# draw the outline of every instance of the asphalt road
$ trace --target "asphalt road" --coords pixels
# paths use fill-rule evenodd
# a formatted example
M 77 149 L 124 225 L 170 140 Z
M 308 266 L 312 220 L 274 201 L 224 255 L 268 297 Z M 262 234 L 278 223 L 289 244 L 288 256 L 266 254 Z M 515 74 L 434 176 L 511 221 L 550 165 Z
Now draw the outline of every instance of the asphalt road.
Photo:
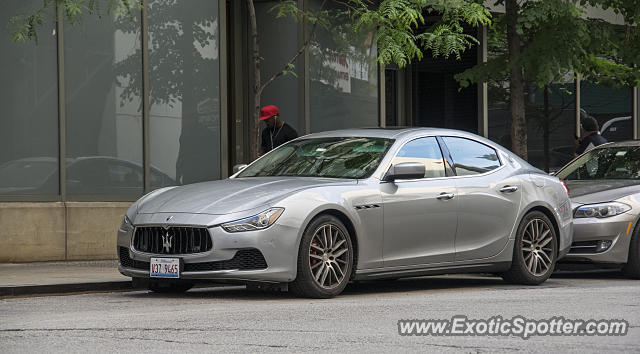
M 242 287 L 219 287 L 194 289 L 183 295 L 162 295 L 141 291 L 0 299 L 0 353 L 39 352 L 297 352 L 317 351 L 328 352 L 550 352 L 586 353 L 591 352 L 640 352 L 640 281 L 622 279 L 614 273 L 590 273 L 577 275 L 556 275 L 541 287 L 508 286 L 498 278 L 471 276 L 443 276 L 351 284 L 340 297 L 328 300 L 297 299 L 283 293 L 269 293 L 246 290 Z M 398 335 L 398 319 L 448 319 L 457 315 L 465 315 L 472 319 L 482 319 L 500 315 L 506 319 L 519 315 L 532 319 L 550 318 L 556 316 L 574 319 L 625 319 L 631 324 L 627 336 L 603 337 L 562 336 L 557 337 L 541 336 L 525 340 L 517 337 L 460 336 L 456 337 L 402 336 Z

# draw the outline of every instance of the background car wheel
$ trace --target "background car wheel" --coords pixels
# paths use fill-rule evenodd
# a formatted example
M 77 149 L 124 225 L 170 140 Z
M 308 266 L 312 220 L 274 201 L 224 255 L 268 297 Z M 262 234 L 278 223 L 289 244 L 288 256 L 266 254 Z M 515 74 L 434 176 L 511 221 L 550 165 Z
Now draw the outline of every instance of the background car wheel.
M 636 279 L 640 279 L 640 228 L 636 225 L 634 230 L 629 248 L 628 260 L 622 270 L 624 275 L 631 278 Z
M 166 281 L 160 280 L 151 280 L 149 283 L 148 288 L 150 291 L 158 293 L 182 293 L 187 291 L 195 285 L 193 283 L 185 282 Z
M 352 269 L 353 257 L 353 251 L 351 236 L 341 221 L 332 215 L 321 215 L 310 223 L 302 237 L 298 253 L 297 274 L 296 280 L 290 284 L 289 289 L 298 296 L 314 298 L 331 298 L 341 293 L 349 281 Z
M 543 212 L 534 211 L 525 215 L 518 228 L 515 242 L 514 251 L 511 269 L 501 275 L 505 281 L 516 284 L 535 285 L 541 284 L 549 278 L 553 271 L 555 266 L 557 254 L 557 236 L 553 225 L 547 216 Z

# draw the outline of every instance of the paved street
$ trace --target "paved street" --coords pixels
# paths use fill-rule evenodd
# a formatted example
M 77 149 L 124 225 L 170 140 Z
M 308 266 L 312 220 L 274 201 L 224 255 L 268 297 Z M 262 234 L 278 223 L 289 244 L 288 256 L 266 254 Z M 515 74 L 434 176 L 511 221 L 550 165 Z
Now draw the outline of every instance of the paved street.
M 336 352 L 477 352 L 552 351 L 581 353 L 588 352 L 640 352 L 640 282 L 621 278 L 614 273 L 589 273 L 577 275 L 557 275 L 540 287 L 509 286 L 499 279 L 474 276 L 445 276 L 351 284 L 342 296 L 328 300 L 297 299 L 286 294 L 248 291 L 241 287 L 216 287 L 196 289 L 181 295 L 161 295 L 142 291 L 84 294 L 61 296 L 6 298 L 0 300 L 0 353 L 37 352 L 274 352 L 279 351 L 298 352 L 313 351 Z M 473 319 L 489 318 L 498 315 L 508 318 L 518 315 L 534 319 L 562 316 L 573 319 L 626 319 L 631 325 L 629 335 L 621 337 L 536 337 L 526 340 L 515 337 L 406 337 L 398 335 L 397 323 L 398 319 L 449 319 L 455 315 L 465 315 Z

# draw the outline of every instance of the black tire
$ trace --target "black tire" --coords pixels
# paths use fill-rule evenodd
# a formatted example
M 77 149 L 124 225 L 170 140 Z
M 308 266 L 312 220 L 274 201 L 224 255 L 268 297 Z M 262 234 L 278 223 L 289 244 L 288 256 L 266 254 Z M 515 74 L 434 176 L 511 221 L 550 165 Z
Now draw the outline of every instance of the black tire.
M 630 244 L 629 249 L 628 259 L 622 270 L 623 274 L 628 277 L 634 279 L 640 279 L 640 228 L 636 224 L 631 240 Z
M 289 290 L 297 296 L 312 298 L 333 298 L 342 292 L 349 281 L 353 267 L 353 248 L 350 234 L 342 222 L 336 217 L 329 215 L 320 215 L 309 223 L 302 237 L 299 248 L 297 266 L 297 275 L 295 280 L 289 284 Z M 324 245 L 314 236 L 321 235 L 323 229 L 328 228 L 330 232 L 340 231 L 342 237 L 336 232 L 336 240 Z M 314 272 L 321 273 L 317 281 Z M 332 285 L 332 276 L 335 281 Z M 324 275 L 325 270 L 329 275 Z M 334 256 L 339 253 L 339 256 Z
M 509 283 L 528 285 L 539 285 L 548 279 L 553 272 L 557 258 L 558 242 L 556 231 L 552 223 L 544 213 L 537 211 L 532 211 L 525 215 L 518 227 L 515 242 L 511 268 L 507 271 L 501 274 L 502 278 Z M 548 242 L 541 247 L 537 247 L 542 243 Z M 537 237 L 540 237 L 539 243 L 536 242 Z M 547 239 L 550 235 L 551 240 Z M 537 230 L 538 236 L 535 236 Z
M 193 283 L 181 281 L 157 280 L 150 280 L 148 286 L 148 290 L 157 293 L 165 293 L 172 294 L 183 293 L 191 289 L 194 285 Z

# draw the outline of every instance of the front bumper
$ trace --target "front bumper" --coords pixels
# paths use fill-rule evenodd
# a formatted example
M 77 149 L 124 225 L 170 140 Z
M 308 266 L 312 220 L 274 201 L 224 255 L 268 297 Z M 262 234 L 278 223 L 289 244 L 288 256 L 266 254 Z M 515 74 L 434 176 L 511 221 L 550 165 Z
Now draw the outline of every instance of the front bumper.
M 295 279 L 297 270 L 298 236 L 298 229 L 276 223 L 267 229 L 255 231 L 234 233 L 228 233 L 218 226 L 208 228 L 214 245 L 210 251 L 191 254 L 151 254 L 138 251 L 132 246 L 133 230 L 119 230 L 118 235 L 119 272 L 126 276 L 140 278 L 150 278 L 150 272 L 148 265 L 152 257 L 180 258 L 183 262 L 185 271 L 181 271 L 180 279 L 205 280 L 220 280 L 244 282 L 256 281 L 261 282 L 289 282 Z M 257 255 L 261 254 L 267 266 L 260 269 L 243 269 L 242 264 L 251 264 L 251 259 L 246 262 L 238 262 L 238 255 L 245 260 L 252 254 Z M 159 226 L 157 225 L 138 225 L 142 226 Z
M 579 262 L 612 263 L 623 264 L 627 262 L 630 242 L 637 219 L 637 215 L 625 213 L 613 217 L 600 219 L 596 218 L 580 218 L 574 219 L 574 226 L 573 243 L 568 255 L 561 260 L 566 263 Z M 600 241 L 611 242 L 611 245 L 605 250 L 600 252 L 596 252 L 596 246 Z

